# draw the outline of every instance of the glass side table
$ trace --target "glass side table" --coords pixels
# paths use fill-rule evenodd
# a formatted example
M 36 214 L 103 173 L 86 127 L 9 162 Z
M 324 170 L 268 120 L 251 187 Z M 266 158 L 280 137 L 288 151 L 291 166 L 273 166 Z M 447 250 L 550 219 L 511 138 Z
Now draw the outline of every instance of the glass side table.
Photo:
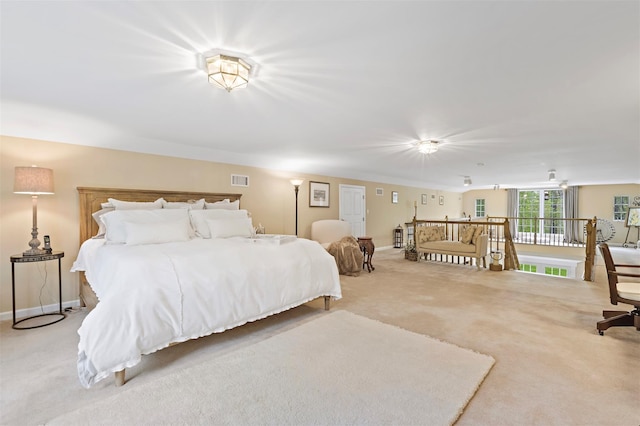
M 61 265 L 61 260 L 64 256 L 64 252 L 60 251 L 53 251 L 55 252 L 38 255 L 33 255 L 27 256 L 20 254 L 11 256 L 10 258 L 12 269 L 12 293 L 13 315 L 13 323 L 12 328 L 20 330 L 37 328 L 42 327 L 56 323 L 64 319 L 67 315 L 63 312 L 62 305 Z M 58 259 L 59 312 L 55 312 L 47 313 L 26 317 L 16 321 L 15 292 L 15 264 L 20 263 L 43 262 Z M 43 316 L 54 316 L 58 317 L 51 321 L 33 326 L 27 327 L 17 326 L 24 321 Z

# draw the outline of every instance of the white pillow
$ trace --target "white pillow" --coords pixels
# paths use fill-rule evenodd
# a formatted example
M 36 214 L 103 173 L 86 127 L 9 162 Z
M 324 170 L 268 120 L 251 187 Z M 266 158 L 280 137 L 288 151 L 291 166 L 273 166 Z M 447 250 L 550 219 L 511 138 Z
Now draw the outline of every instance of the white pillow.
M 115 210 L 104 214 L 100 217 L 106 228 L 106 233 L 105 237 L 108 243 L 125 243 L 127 239 L 127 230 L 125 222 L 129 222 L 141 224 L 157 223 L 173 221 L 180 222 L 180 221 L 190 223 L 187 209 L 167 209 L 145 210 Z M 193 230 L 188 231 L 193 235 Z
M 99 228 L 97 233 L 95 237 L 93 238 L 100 237 L 104 237 L 104 236 L 106 232 L 106 228 L 100 217 L 104 214 L 115 210 L 114 209 L 113 207 L 103 207 L 102 209 L 93 213 L 92 216 L 94 220 L 98 225 Z
M 194 200 L 187 202 L 169 202 L 163 199 L 162 200 L 162 208 L 169 209 L 204 209 L 205 203 L 205 199 L 203 198 L 199 200 Z
M 190 239 L 189 232 L 190 224 L 187 216 L 179 220 L 158 222 L 140 223 L 124 221 L 125 233 L 125 244 L 130 245 L 153 244 L 187 241 Z
M 236 200 L 232 202 L 229 201 L 229 199 L 225 199 L 225 200 L 217 202 L 211 203 L 205 203 L 205 208 L 208 209 L 213 209 L 234 210 L 238 210 L 239 208 L 239 200 Z
M 110 204 L 113 207 L 117 210 L 141 210 L 162 209 L 162 200 L 164 199 L 160 198 L 153 202 L 137 202 L 123 201 L 111 198 L 108 198 L 108 205 L 103 204 L 102 207 L 106 207 Z
M 210 231 L 211 238 L 246 237 L 251 237 L 253 228 L 251 218 L 235 218 L 233 219 L 209 219 L 206 221 Z
M 213 209 L 208 210 L 188 210 L 188 213 L 191 220 L 191 224 L 197 235 L 203 238 L 211 238 L 209 227 L 206 221 L 212 219 L 239 219 L 248 218 L 248 212 L 245 210 L 235 210 Z

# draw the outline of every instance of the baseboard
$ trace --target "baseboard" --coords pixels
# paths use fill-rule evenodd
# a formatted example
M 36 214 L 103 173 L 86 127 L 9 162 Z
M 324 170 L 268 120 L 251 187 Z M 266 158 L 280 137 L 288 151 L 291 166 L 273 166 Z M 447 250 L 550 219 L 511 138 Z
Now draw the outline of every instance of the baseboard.
M 58 302 L 53 304 L 23 309 L 16 310 L 16 319 L 32 316 L 40 314 L 44 311 L 46 313 L 58 312 L 59 308 Z M 62 304 L 63 310 L 70 308 L 75 308 L 80 306 L 80 299 L 64 302 Z M 0 319 L 1 321 L 13 319 L 13 315 L 12 311 L 0 313 Z

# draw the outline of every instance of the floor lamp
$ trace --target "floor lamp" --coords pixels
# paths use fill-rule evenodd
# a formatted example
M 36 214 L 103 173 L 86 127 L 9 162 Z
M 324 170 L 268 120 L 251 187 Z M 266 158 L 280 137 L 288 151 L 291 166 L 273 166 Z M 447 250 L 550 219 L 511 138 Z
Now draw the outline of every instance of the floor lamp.
M 32 256 L 46 254 L 45 250 L 39 248 L 40 242 L 37 237 L 38 236 L 37 225 L 37 201 L 38 195 L 45 194 L 53 194 L 53 171 L 50 169 L 33 166 L 31 167 L 15 167 L 14 193 L 19 194 L 28 194 L 32 196 L 32 238 L 28 245 L 32 248 L 22 253 L 26 256 Z
M 290 182 L 294 187 L 296 201 L 295 202 L 295 213 L 296 211 L 295 218 L 295 231 L 296 237 L 298 234 L 298 198 L 299 188 L 302 183 L 305 179 L 294 178 L 296 179 L 291 179 Z

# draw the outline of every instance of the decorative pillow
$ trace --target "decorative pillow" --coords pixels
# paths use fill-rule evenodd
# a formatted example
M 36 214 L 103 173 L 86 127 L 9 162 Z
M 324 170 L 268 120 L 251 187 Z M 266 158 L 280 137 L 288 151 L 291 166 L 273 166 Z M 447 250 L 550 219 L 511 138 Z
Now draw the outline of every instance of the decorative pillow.
M 236 200 L 232 202 L 229 201 L 229 199 L 225 199 L 225 200 L 212 203 L 205 203 L 205 208 L 208 209 L 213 209 L 234 210 L 238 210 L 239 208 L 239 200 Z
M 249 218 L 229 218 L 227 219 L 209 219 L 206 221 L 210 231 L 210 238 L 216 238 L 241 237 L 250 237 L 253 231 L 252 220 Z
M 187 202 L 169 202 L 163 199 L 162 200 L 162 208 L 169 209 L 204 209 L 205 203 L 205 199 L 203 198 L 199 200 L 190 200 Z
M 472 240 L 471 244 L 476 245 L 476 243 L 480 235 L 483 234 L 484 230 L 482 226 L 476 226 L 476 227 Z
M 162 209 L 162 203 L 164 200 L 160 198 L 153 202 L 139 202 L 123 201 L 111 198 L 108 198 L 108 203 L 105 205 L 103 202 L 102 207 L 112 207 L 118 210 L 145 210 Z
M 145 210 L 119 210 L 115 210 L 101 215 L 100 218 L 104 224 L 106 229 L 105 237 L 108 243 L 126 243 L 127 239 L 127 228 L 125 224 L 127 222 L 142 224 L 160 223 L 174 221 L 189 224 L 188 210 L 184 209 L 167 209 Z M 190 234 L 195 235 L 190 226 L 187 229 Z
M 97 238 L 104 237 L 104 236 L 106 232 L 106 228 L 103 222 L 100 218 L 103 214 L 116 210 L 112 207 L 103 207 L 102 209 L 93 213 L 92 216 L 94 220 L 98 225 L 99 228 L 97 234 L 92 238 Z M 108 203 L 104 203 L 102 204 L 106 204 Z
M 125 244 L 130 245 L 153 244 L 187 241 L 190 239 L 189 231 L 190 225 L 189 218 L 186 216 L 179 220 L 157 222 L 141 223 L 124 221 L 125 233 Z
M 443 240 L 444 228 L 437 226 L 430 226 L 428 227 L 423 227 L 419 228 L 418 235 L 418 242 L 421 243 L 436 241 L 440 241 Z
M 460 241 L 465 244 L 471 244 L 476 228 L 475 226 L 465 226 L 467 227 L 463 227 L 460 231 Z
M 207 220 L 223 219 L 245 219 L 249 217 L 247 210 L 235 210 L 215 209 L 203 210 L 187 210 L 193 227 L 197 235 L 203 238 L 211 238 L 211 235 Z

